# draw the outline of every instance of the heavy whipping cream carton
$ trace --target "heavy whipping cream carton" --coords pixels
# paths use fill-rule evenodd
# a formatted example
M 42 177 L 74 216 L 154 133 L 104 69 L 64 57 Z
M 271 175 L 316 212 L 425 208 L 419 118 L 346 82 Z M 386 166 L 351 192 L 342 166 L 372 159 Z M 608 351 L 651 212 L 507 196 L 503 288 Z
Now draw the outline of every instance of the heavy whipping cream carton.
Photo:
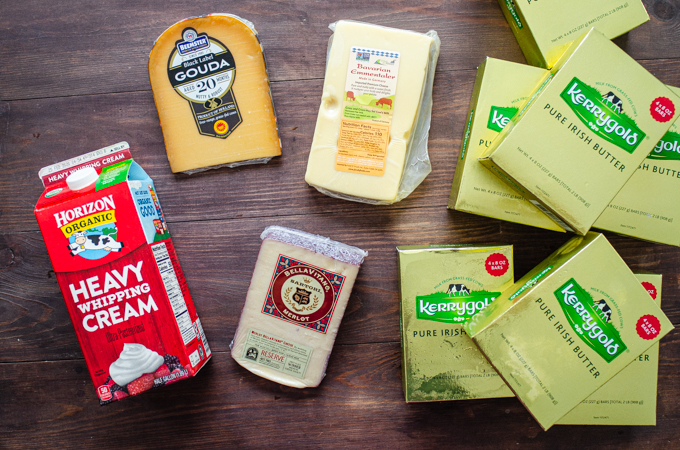
M 467 335 L 463 328 L 464 322 L 494 302 L 501 292 L 511 286 L 514 279 L 512 246 L 431 245 L 427 246 L 398 246 L 401 302 L 400 313 L 402 355 L 402 380 L 406 402 L 415 402 L 504 397 L 513 397 L 512 393 Z
M 593 225 L 593 227 L 645 240 L 676 246 L 680 245 L 680 124 L 677 120 L 657 144 Z M 676 94 L 680 95 L 680 88 L 669 87 Z
M 584 237 L 578 236 L 573 238 L 503 293 L 488 307 L 464 324 L 464 328 L 508 385 L 544 429 L 549 428 L 673 329 L 673 325 L 602 234 L 590 232 Z
M 448 204 L 448 208 L 494 218 L 547 229 L 565 232 L 562 228 L 513 188 L 481 165 L 478 159 L 529 98 L 532 93 L 548 74 L 547 70 L 487 57 L 478 68 L 468 114 L 468 118 Z
M 573 40 L 592 27 L 596 28 L 608 38 L 613 39 L 648 21 L 649 17 L 642 2 L 638 0 L 568 0 L 498 0 L 501 8 L 529 64 L 546 68 L 552 67 Z
M 132 158 L 127 143 L 123 142 L 41 169 L 39 174 L 46 189 L 35 206 L 35 213 L 73 324 L 101 404 L 105 404 L 195 375 L 210 358 L 211 352 L 190 295 L 151 179 Z
M 524 108 L 512 119 L 479 160 L 564 227 L 584 235 L 678 117 L 680 98 L 594 28 L 575 42 L 556 64 Z
M 558 421 L 557 424 L 570 425 L 656 425 L 657 386 L 659 355 L 659 342 L 637 357 L 624 369 Z M 659 305 L 661 301 L 662 275 L 647 273 L 635 273 L 636 278 Z

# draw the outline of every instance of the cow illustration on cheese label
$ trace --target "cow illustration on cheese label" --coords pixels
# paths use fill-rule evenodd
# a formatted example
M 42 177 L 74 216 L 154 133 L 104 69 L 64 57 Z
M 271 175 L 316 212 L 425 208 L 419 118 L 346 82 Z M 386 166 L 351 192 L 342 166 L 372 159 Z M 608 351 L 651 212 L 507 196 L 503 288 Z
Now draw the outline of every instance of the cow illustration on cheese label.
M 484 290 L 472 291 L 463 284 L 450 284 L 446 292 L 438 292 L 428 295 L 416 296 L 416 306 L 417 318 L 421 320 L 428 320 L 437 322 L 452 323 L 463 323 L 469 320 L 473 316 L 483 310 L 493 302 L 500 294 L 500 292 L 491 292 Z
M 618 332 L 614 327 L 611 321 L 611 309 L 604 299 L 597 301 L 572 278 L 557 289 L 554 293 L 571 327 L 586 345 L 592 349 L 608 363 L 612 361 L 627 349 Z
M 227 138 L 242 122 L 242 118 L 232 90 L 236 72 L 236 67 L 233 55 L 224 44 L 204 33 L 199 33 L 192 28 L 185 28 L 182 33 L 182 39 L 178 40 L 169 58 L 168 69 L 169 80 L 176 92 L 188 101 L 200 134 L 218 138 Z
M 325 334 L 334 310 L 336 302 L 344 283 L 344 276 L 306 263 L 284 255 L 280 255 L 277 263 L 263 308 L 261 313 L 270 315 Z
M 400 57 L 399 52 L 353 46 L 350 51 L 348 69 L 345 87 L 345 96 L 342 106 L 342 115 L 335 166 L 336 170 L 375 176 L 384 175 L 396 91 Z

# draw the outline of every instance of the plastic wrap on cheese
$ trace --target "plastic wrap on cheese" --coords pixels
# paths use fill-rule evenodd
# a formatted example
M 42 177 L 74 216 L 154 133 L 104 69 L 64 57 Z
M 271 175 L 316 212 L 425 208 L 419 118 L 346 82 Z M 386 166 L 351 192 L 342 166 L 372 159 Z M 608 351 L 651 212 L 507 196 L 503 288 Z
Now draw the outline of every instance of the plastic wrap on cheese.
M 270 226 L 260 235 L 263 240 L 235 336 L 231 344 L 231 356 L 243 367 L 255 374 L 283 385 L 299 388 L 318 386 L 325 375 L 326 366 L 359 269 L 367 253 L 361 249 L 334 241 L 329 238 L 279 226 Z
M 426 34 L 345 20 L 329 25 L 333 32 L 329 44 L 323 92 L 305 178 L 306 182 L 324 194 L 341 199 L 373 204 L 392 204 L 405 198 L 424 180 L 431 170 L 427 149 L 432 103 L 432 86 L 441 42 L 434 30 Z

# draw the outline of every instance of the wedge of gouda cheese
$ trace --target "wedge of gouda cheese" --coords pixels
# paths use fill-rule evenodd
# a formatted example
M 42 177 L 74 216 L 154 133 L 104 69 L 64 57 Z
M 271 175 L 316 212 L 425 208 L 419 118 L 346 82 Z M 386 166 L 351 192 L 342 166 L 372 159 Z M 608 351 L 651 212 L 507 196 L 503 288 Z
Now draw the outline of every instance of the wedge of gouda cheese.
M 165 141 L 169 161 L 173 172 L 194 172 L 222 166 L 233 166 L 250 163 L 265 163 L 282 152 L 262 48 L 256 32 L 251 23 L 235 16 L 215 14 L 207 16 L 185 19 L 168 28 L 156 41 L 149 57 L 149 75 Z
M 437 40 L 425 34 L 350 21 L 340 21 L 336 24 L 328 55 L 324 87 L 305 178 L 306 182 L 325 193 L 350 199 L 366 199 L 389 203 L 396 201 L 409 147 L 421 108 L 421 101 L 433 53 L 438 51 Z
M 323 378 L 329 357 L 361 263 L 367 254 L 362 250 L 318 236 L 281 227 L 274 226 L 266 229 L 245 303 L 231 348 L 231 355 L 241 366 L 260 376 L 284 385 L 299 388 L 318 386 Z

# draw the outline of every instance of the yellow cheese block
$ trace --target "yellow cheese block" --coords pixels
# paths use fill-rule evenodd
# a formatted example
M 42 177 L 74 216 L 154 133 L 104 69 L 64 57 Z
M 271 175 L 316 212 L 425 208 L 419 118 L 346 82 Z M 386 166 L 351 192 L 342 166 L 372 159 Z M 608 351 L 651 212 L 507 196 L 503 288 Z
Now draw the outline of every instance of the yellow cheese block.
M 391 203 L 399 200 L 398 195 L 408 151 L 418 122 L 419 111 L 428 109 L 421 106 L 430 67 L 438 54 L 438 40 L 430 35 L 350 21 L 340 21 L 336 24 L 328 56 L 323 92 L 305 178 L 306 182 L 327 194 L 353 200 L 369 199 L 379 203 Z M 348 123 L 361 125 L 369 131 L 363 136 L 355 137 L 353 143 L 371 139 L 371 144 L 384 156 L 371 159 L 373 155 L 360 154 L 357 159 L 352 154 L 344 161 L 360 161 L 354 164 L 356 171 L 338 170 L 338 143 L 341 136 L 341 126 L 345 127 Z M 380 84 L 380 78 L 357 79 L 353 89 L 348 81 L 348 72 L 354 72 L 357 59 L 361 58 L 356 49 L 367 50 L 366 63 L 359 70 L 369 66 L 368 57 L 373 54 L 380 55 L 377 60 L 371 57 L 369 70 L 380 71 L 396 77 L 396 92 Z M 365 113 L 364 117 L 387 116 L 391 111 L 391 122 L 383 127 L 372 124 L 366 125 L 370 120 L 351 121 L 355 116 L 346 111 L 351 107 L 358 108 Z M 380 143 L 375 136 L 388 127 L 388 138 Z M 387 71 L 392 63 L 398 63 L 398 70 Z M 364 88 L 371 93 L 357 94 L 356 88 Z M 374 164 L 382 164 L 384 171 L 372 169 Z M 371 102 L 372 97 L 380 100 Z
M 285 385 L 298 388 L 315 387 L 322 381 L 338 330 L 363 258 L 367 253 L 362 250 L 310 234 L 277 226 L 266 228 L 262 236 L 263 240 L 240 319 L 231 348 L 231 354 L 238 364 L 257 375 Z
M 172 171 L 192 173 L 226 165 L 231 167 L 252 163 L 266 163 L 273 157 L 281 154 L 281 146 L 262 48 L 253 25 L 244 19 L 229 15 L 214 14 L 206 16 L 186 19 L 168 28 L 156 41 L 149 57 L 149 76 L 163 132 L 167 152 Z

